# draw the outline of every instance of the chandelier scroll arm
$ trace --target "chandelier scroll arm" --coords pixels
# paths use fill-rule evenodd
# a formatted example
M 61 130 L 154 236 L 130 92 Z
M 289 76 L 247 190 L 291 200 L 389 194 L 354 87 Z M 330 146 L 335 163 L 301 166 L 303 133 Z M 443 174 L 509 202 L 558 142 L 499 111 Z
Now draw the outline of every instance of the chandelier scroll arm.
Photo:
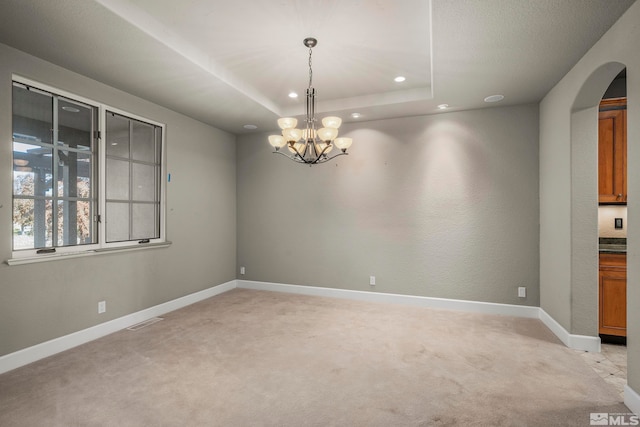
M 316 161 L 322 157 L 329 148 L 330 146 L 330 144 L 325 144 L 325 146 L 323 150 L 318 154 L 317 154 Z M 314 145 L 314 150 L 317 153 L 316 149 L 316 145 Z
M 348 155 L 349 153 L 344 152 L 340 152 L 330 157 L 327 157 L 321 161 L 317 161 L 313 164 L 324 163 L 333 159 L 340 156 L 344 155 Z
M 304 160 L 297 157 L 292 157 L 281 151 L 274 151 L 271 153 L 276 154 L 280 154 L 289 159 L 294 161 L 298 163 L 306 164 L 307 162 L 304 161 Z
M 297 148 L 296 148 L 294 143 L 289 143 L 289 146 L 294 150 L 296 154 L 299 158 L 304 159 L 304 156 L 299 152 Z
M 307 160 L 301 157 L 292 157 L 280 151 L 273 151 L 272 154 L 280 154 L 291 160 L 292 160 L 298 163 L 311 165 L 324 163 L 329 161 L 337 157 L 345 155 L 350 155 L 346 152 L 340 152 L 330 157 L 321 158 L 322 156 L 317 157 L 314 161 Z

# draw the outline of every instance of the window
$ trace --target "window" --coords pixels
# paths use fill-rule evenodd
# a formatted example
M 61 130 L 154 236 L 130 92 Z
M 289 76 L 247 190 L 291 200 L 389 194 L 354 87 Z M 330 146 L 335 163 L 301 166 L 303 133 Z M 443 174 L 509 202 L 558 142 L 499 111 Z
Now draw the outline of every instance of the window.
M 161 128 L 111 112 L 107 111 L 106 122 L 106 242 L 114 242 L 156 238 L 160 237 L 159 209 L 160 201 L 160 162 Z
M 162 242 L 164 238 L 163 143 L 163 125 L 60 91 L 22 79 L 13 81 L 13 258 L 20 258 L 44 254 L 88 251 Z
M 79 245 L 96 243 L 96 229 L 94 219 L 96 201 L 94 185 L 95 175 L 97 109 L 92 106 L 14 82 L 13 91 L 13 249 L 17 250 Z

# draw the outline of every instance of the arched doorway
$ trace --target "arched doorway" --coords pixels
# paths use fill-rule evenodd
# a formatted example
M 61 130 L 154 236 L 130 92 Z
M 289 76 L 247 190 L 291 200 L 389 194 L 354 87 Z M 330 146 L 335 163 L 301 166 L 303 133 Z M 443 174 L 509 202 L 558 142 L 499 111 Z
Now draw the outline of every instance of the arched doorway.
M 597 288 L 598 266 L 598 217 L 597 213 L 598 203 L 597 185 L 598 121 L 599 104 L 606 90 L 617 75 L 625 68 L 625 64 L 612 62 L 600 66 L 590 75 L 582 86 L 573 104 L 571 114 L 571 274 L 571 314 L 572 334 L 598 337 Z
M 572 334 L 599 337 L 598 312 L 599 243 L 598 224 L 598 119 L 600 102 L 611 83 L 620 72 L 625 69 L 625 65 L 618 62 L 611 62 L 598 67 L 585 81 L 574 101 L 571 112 L 571 314 Z

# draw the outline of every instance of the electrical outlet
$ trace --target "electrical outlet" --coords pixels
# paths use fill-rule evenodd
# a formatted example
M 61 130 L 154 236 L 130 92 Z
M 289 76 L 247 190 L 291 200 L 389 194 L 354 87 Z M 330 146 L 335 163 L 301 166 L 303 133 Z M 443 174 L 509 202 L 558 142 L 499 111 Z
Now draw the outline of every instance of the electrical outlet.
M 242 266 L 240 268 L 240 274 L 243 275 L 245 274 L 245 268 L 246 267 Z
M 615 224 L 614 222 L 615 229 L 623 229 L 623 218 L 615 218 Z
M 98 304 L 98 314 L 101 314 L 106 312 L 106 301 L 100 301 Z
M 526 287 L 518 287 L 518 297 L 522 298 L 526 298 Z
M 376 282 L 376 280 L 375 276 L 370 276 L 370 283 L 368 283 L 372 286 L 375 286 Z

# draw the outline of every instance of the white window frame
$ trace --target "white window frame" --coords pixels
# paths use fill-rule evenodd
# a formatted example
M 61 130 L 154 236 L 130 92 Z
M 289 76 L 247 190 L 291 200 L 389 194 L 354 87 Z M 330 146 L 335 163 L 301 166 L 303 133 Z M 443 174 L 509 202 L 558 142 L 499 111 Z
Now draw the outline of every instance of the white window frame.
M 161 168 L 159 179 L 160 183 L 159 195 L 160 199 L 159 213 L 160 217 L 160 237 L 153 239 L 144 239 L 149 241 L 143 245 L 163 243 L 166 239 L 165 229 L 166 221 L 166 179 L 166 146 L 165 141 L 166 125 L 128 112 L 117 108 L 108 106 L 103 104 L 99 113 L 100 117 L 99 121 L 101 124 L 99 150 L 100 167 L 99 172 L 99 210 L 102 219 L 99 224 L 99 235 L 103 240 L 100 247 L 106 249 L 112 248 L 141 247 L 140 240 L 113 242 L 107 244 L 106 239 L 106 144 L 106 116 L 108 112 L 118 114 L 127 118 L 136 120 L 156 126 L 161 128 L 160 168 Z
M 97 236 L 97 243 L 71 246 L 55 246 L 55 253 L 37 254 L 39 249 L 12 250 L 12 258 L 5 261 L 10 265 L 15 265 L 28 263 L 87 256 L 112 251 L 165 247 L 172 243 L 166 240 L 166 175 L 166 125 L 147 118 L 52 86 L 14 74 L 11 81 L 22 84 L 60 96 L 81 102 L 99 109 L 97 123 L 99 134 L 95 162 L 98 169 L 97 177 L 98 182 L 95 188 L 98 193 L 96 200 L 96 210 L 100 220 L 96 228 Z M 146 241 L 127 241 L 106 243 L 106 148 L 105 143 L 107 111 L 156 126 L 161 127 L 160 170 L 159 183 L 160 187 L 159 192 L 160 237 Z M 11 184 L 13 188 L 13 172 L 11 178 Z M 12 191 L 12 205 L 13 203 L 13 189 Z M 13 240 L 13 231 L 10 236 Z

